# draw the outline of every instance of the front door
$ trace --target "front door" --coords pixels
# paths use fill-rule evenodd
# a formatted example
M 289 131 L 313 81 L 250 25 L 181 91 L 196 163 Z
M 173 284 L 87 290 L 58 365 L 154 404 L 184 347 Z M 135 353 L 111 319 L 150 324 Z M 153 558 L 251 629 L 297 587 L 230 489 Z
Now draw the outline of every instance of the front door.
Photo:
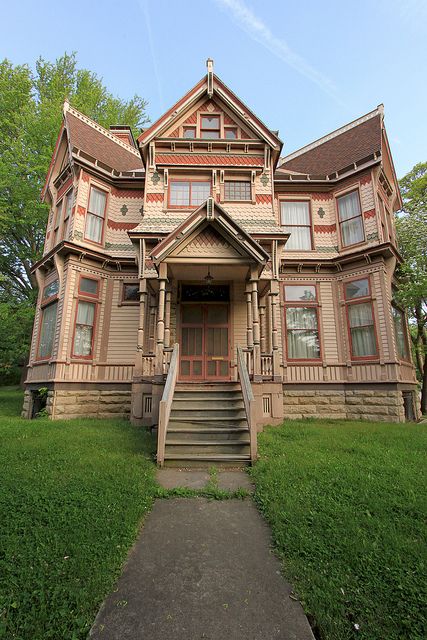
M 229 308 L 229 304 L 209 303 L 204 304 L 194 303 L 181 303 L 180 378 L 188 380 L 230 380 Z

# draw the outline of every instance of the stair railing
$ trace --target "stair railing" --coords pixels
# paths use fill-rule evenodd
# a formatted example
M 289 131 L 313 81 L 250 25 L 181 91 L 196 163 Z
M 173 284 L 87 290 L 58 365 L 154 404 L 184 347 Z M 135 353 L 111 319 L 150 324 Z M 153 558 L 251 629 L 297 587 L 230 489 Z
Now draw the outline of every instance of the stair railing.
M 244 352 L 239 345 L 237 348 L 237 358 L 238 376 L 240 381 L 245 409 L 249 429 L 250 439 L 250 450 L 251 462 L 254 463 L 257 458 L 257 433 L 255 413 L 255 401 L 251 385 Z
M 158 435 L 157 452 L 157 462 L 160 467 L 162 467 L 164 463 L 166 436 L 177 377 L 179 358 L 179 344 L 175 342 L 173 349 L 168 372 L 162 398 L 159 404 Z

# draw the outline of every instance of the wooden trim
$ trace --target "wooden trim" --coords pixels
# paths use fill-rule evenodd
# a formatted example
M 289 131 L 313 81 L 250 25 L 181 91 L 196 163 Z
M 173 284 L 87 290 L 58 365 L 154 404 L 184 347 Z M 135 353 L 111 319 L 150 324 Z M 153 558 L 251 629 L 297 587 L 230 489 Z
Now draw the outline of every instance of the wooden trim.
M 85 274 L 81 273 L 79 274 L 78 285 L 78 296 L 80 297 L 84 297 L 93 298 L 97 300 L 99 299 L 99 292 L 100 278 L 85 275 Z M 84 291 L 81 290 L 81 283 L 82 279 L 91 280 L 96 282 L 97 284 L 97 288 L 96 293 L 92 293 Z
M 286 357 L 286 361 L 293 364 L 316 363 L 321 363 L 323 359 L 323 354 L 324 350 L 323 345 L 323 337 L 321 334 L 320 311 L 319 282 L 293 281 L 282 282 L 283 307 L 284 311 L 283 316 L 283 343 L 284 353 Z M 319 356 L 316 358 L 293 358 L 289 357 L 287 333 L 286 308 L 304 308 L 306 307 L 313 308 L 316 310 L 317 331 L 319 344 Z M 315 286 L 316 297 L 314 301 L 286 301 L 285 288 L 287 286 Z

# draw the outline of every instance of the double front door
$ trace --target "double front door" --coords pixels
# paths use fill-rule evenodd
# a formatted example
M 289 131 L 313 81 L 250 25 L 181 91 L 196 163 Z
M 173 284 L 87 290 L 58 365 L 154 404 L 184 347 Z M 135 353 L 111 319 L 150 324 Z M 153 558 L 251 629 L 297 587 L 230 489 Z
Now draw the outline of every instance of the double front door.
M 189 380 L 230 380 L 230 343 L 229 320 L 229 305 L 216 303 L 181 303 L 180 377 Z

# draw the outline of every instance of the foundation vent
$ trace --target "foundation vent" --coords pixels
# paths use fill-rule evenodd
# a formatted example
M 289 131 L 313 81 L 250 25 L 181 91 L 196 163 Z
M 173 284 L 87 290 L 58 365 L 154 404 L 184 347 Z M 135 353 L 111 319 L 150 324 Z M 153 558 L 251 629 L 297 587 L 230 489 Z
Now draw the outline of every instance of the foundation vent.
M 263 415 L 266 416 L 271 416 L 271 396 L 269 395 L 263 395 L 262 398 Z
M 150 395 L 146 395 L 144 396 L 143 405 L 143 415 L 146 416 L 150 416 L 152 412 L 152 396 Z

